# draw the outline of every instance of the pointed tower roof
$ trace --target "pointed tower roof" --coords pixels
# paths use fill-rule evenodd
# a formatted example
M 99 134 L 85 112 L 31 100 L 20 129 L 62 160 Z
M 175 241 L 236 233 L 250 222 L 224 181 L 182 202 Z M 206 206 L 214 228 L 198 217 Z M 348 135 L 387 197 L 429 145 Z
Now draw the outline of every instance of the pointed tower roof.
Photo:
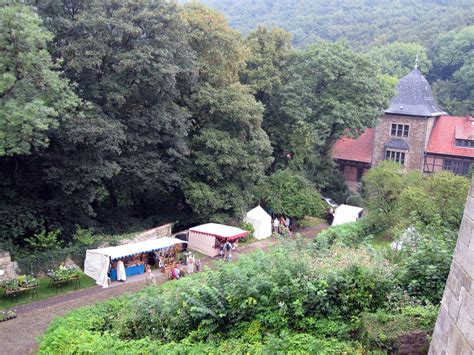
M 392 98 L 389 108 L 384 112 L 388 114 L 397 114 L 415 116 L 434 116 L 447 115 L 438 105 L 434 99 L 430 84 L 415 66 L 411 73 L 400 79 L 396 87 L 397 95 Z

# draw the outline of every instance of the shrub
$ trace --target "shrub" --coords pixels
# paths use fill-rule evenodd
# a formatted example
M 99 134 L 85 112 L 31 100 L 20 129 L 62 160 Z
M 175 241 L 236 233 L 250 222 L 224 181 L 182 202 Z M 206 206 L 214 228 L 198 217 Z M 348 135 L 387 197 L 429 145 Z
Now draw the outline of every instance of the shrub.
M 348 247 L 356 247 L 362 244 L 367 244 L 373 237 L 369 232 L 369 225 L 365 219 L 361 219 L 355 222 L 348 223 L 328 228 L 319 233 L 315 240 L 317 250 L 328 250 L 333 245 L 337 243 Z
M 242 221 L 239 225 L 238 227 L 249 232 L 246 237 L 240 238 L 241 243 L 242 242 L 246 242 L 245 241 L 253 239 L 255 230 L 252 224 L 248 222 L 244 221 Z
M 406 307 L 397 313 L 389 313 L 380 310 L 374 313 L 366 313 L 362 315 L 361 337 L 365 346 L 369 349 L 380 349 L 391 350 L 394 346 L 401 335 L 415 331 L 424 331 L 428 334 L 432 334 L 438 313 L 438 308 L 430 305 L 427 306 Z
M 58 239 L 62 232 L 60 228 L 49 232 L 43 229 L 40 233 L 35 234 L 29 238 L 25 238 L 25 240 L 33 251 L 43 252 L 48 250 L 55 249 L 60 247 L 61 243 Z
M 333 249 L 330 256 L 314 257 L 303 243 L 288 241 L 266 254 L 260 251 L 241 257 L 237 263 L 222 263 L 216 270 L 210 270 L 166 284 L 158 288 L 147 288 L 135 294 L 117 300 L 73 312 L 65 318 L 54 323 L 41 341 L 41 350 L 53 352 L 121 351 L 128 352 L 202 352 L 206 353 L 296 351 L 326 353 L 359 351 L 361 345 L 349 341 L 349 335 L 358 325 L 358 318 L 363 311 L 374 311 L 383 305 L 383 297 L 391 283 L 386 268 L 367 251 L 353 249 L 349 250 Z M 79 340 L 66 338 L 66 334 L 71 333 L 82 330 Z

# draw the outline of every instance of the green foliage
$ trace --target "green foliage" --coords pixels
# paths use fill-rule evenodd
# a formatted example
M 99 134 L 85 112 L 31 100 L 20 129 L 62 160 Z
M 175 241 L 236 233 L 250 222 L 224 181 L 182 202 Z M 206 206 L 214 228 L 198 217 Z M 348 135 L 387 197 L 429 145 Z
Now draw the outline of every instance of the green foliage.
M 196 352 L 263 351 L 295 351 L 329 353 L 343 351 L 363 351 L 359 343 L 350 341 L 351 324 L 356 325 L 359 313 L 366 311 L 374 311 L 383 305 L 383 297 L 390 285 L 389 270 L 368 254 L 342 259 L 340 254 L 317 258 L 301 244 L 289 243 L 267 254 L 260 252 L 241 257 L 237 263 L 223 264 L 216 270 L 203 272 L 157 288 L 147 288 L 134 295 L 125 296 L 110 302 L 72 312 L 65 318 L 56 320 L 41 340 L 40 353 L 59 351 L 65 352 L 89 350 L 99 352 L 118 347 L 126 351 L 179 352 Z M 79 340 L 69 337 L 65 334 L 77 334 Z
M 244 33 L 248 33 L 258 25 L 264 25 L 282 28 L 292 33 L 294 37 L 293 43 L 298 46 L 308 45 L 318 39 L 323 39 L 333 41 L 344 38 L 350 41 L 356 48 L 364 48 L 374 44 L 379 45 L 396 41 L 421 43 L 428 46 L 433 42 L 438 34 L 442 34 L 454 28 L 462 27 L 473 22 L 472 2 L 463 0 L 457 1 L 444 1 L 432 0 L 412 2 L 396 2 L 388 1 L 368 2 L 361 0 L 339 0 L 328 3 L 322 0 L 264 0 L 260 1 L 244 0 L 237 2 L 230 0 L 203 0 L 204 3 L 222 12 L 229 18 L 231 25 Z M 437 26 L 433 26 L 433 18 L 438 20 Z
M 33 276 L 29 275 L 22 275 L 24 276 L 19 276 L 14 279 L 6 280 L 5 280 L 0 283 L 0 287 L 4 288 L 8 291 L 15 291 L 19 290 L 23 288 L 29 288 L 38 286 L 38 282 Z
M 397 279 L 400 285 L 403 289 L 407 290 L 408 294 L 426 303 L 438 304 L 441 300 L 450 268 L 454 248 L 456 240 L 456 233 L 451 231 L 429 227 L 420 231 L 414 230 L 411 234 L 409 239 L 401 237 L 402 245 L 401 251 L 397 253 L 399 267 L 396 274 Z
M 466 177 L 454 175 L 451 171 L 441 171 L 429 176 L 422 176 L 421 172 L 414 171 L 409 173 L 404 173 L 399 164 L 388 161 L 383 161 L 377 167 L 370 169 L 363 179 L 363 195 L 369 211 L 369 218 L 377 224 L 387 229 L 394 226 L 401 228 L 417 223 L 428 225 L 432 224 L 437 225 L 440 220 L 443 225 L 454 230 L 458 230 L 461 220 L 469 185 L 469 181 Z
M 88 247 L 92 246 L 97 243 L 97 239 L 94 235 L 94 231 L 92 228 L 84 229 L 82 228 L 78 225 L 76 225 L 76 229 L 73 235 L 73 238 L 74 244 L 78 245 L 82 245 Z
M 380 310 L 374 313 L 366 313 L 362 316 L 361 329 L 363 344 L 372 349 L 376 348 L 383 350 L 393 350 L 398 338 L 405 333 L 416 331 L 425 331 L 427 335 L 432 334 L 438 313 L 438 308 L 431 305 L 426 306 L 406 307 L 396 313 L 390 313 Z
M 366 219 L 360 219 L 358 221 L 331 227 L 319 233 L 315 239 L 315 243 L 318 250 L 328 250 L 335 244 L 340 244 L 347 247 L 357 247 L 368 243 L 372 240 L 373 236 L 371 233 L 371 229 Z
M 50 278 L 56 281 L 63 281 L 75 278 L 79 278 L 82 274 L 82 272 L 79 268 L 75 267 L 65 267 L 62 265 L 57 269 L 53 270 L 49 270 L 47 274 Z
M 79 245 L 68 247 L 51 249 L 42 252 L 30 253 L 19 253 L 15 255 L 15 260 L 17 261 L 19 269 L 23 272 L 31 274 L 37 274 L 41 272 L 46 273 L 48 270 L 57 268 L 62 263 L 69 257 L 80 267 L 83 265 L 88 247 Z
M 43 229 L 40 233 L 35 234 L 29 238 L 25 238 L 25 240 L 33 251 L 34 252 L 42 252 L 47 251 L 53 249 L 59 248 L 61 244 L 60 240 L 58 238 L 62 233 L 61 229 L 53 230 L 49 232 Z
M 281 87 L 286 70 L 285 67 L 287 61 L 293 52 L 291 45 L 291 34 L 279 29 L 269 29 L 265 27 L 258 27 L 257 29 L 249 33 L 246 39 L 246 43 L 250 50 L 250 55 L 246 60 L 246 67 L 241 70 L 241 81 L 251 87 L 255 92 L 256 99 L 266 105 L 266 113 L 268 113 L 271 103 L 271 99 L 278 91 Z
M 245 242 L 246 241 L 254 238 L 254 234 L 255 230 L 252 224 L 248 222 L 244 221 L 243 221 L 239 223 L 238 227 L 249 232 L 245 237 L 240 239 L 241 242 Z
M 185 6 L 183 14 L 189 29 L 189 42 L 197 57 L 197 64 L 199 71 L 198 85 L 192 91 L 187 103 L 192 113 L 193 125 L 189 140 L 191 154 L 182 172 L 183 178 L 182 189 L 187 202 L 193 211 L 200 219 L 220 222 L 233 215 L 243 215 L 252 198 L 251 187 L 263 177 L 266 169 L 272 161 L 270 145 L 266 134 L 261 127 L 263 109 L 262 105 L 256 102 L 249 88 L 239 83 L 238 71 L 243 67 L 248 52 L 244 45 L 242 36 L 237 32 L 229 28 L 223 17 L 215 12 L 196 3 Z
M 278 171 L 273 174 L 264 181 L 259 188 L 259 196 L 275 213 L 300 219 L 307 215 L 320 217 L 324 215 L 326 208 L 318 192 L 307 179 L 297 173 L 287 169 Z
M 273 124 L 275 135 L 282 134 L 291 135 L 283 141 L 292 146 L 279 147 L 294 153 L 291 165 L 295 168 L 301 168 L 305 161 L 309 159 L 309 155 L 314 154 L 328 157 L 330 149 L 343 133 L 357 135 L 359 131 L 374 124 L 376 119 L 387 106 L 388 100 L 393 94 L 391 89 L 381 77 L 380 72 L 372 62 L 364 55 L 352 51 L 347 43 L 341 42 L 333 43 L 319 42 L 295 53 L 289 63 L 288 76 L 281 91 L 281 116 L 278 121 Z M 300 132 L 297 127 L 302 127 Z
M 418 58 L 418 68 L 425 76 L 429 73 L 432 67 L 431 61 L 428 57 L 428 49 L 422 45 L 417 43 L 396 42 L 381 46 L 371 48 L 368 54 L 374 62 L 379 64 L 383 73 L 395 77 L 399 79 L 411 72 L 415 65 L 415 58 Z
M 434 66 L 432 75 L 433 79 L 438 79 L 434 86 L 434 90 L 438 97 L 441 104 L 444 105 L 447 111 L 452 114 L 463 115 L 473 113 L 474 109 L 474 62 L 473 58 L 474 54 L 474 26 L 466 26 L 466 27 L 448 32 L 439 36 L 434 44 L 432 56 Z
M 42 149 L 48 146 L 49 142 L 48 132 L 59 125 L 75 107 L 80 102 L 70 89 L 68 81 L 62 79 L 51 57 L 46 48 L 52 38 L 52 34 L 44 29 L 38 15 L 27 5 L 4 2 L 0 5 L 0 46 L 2 50 L 2 55 L 0 61 L 0 157 L 28 154 L 37 149 Z

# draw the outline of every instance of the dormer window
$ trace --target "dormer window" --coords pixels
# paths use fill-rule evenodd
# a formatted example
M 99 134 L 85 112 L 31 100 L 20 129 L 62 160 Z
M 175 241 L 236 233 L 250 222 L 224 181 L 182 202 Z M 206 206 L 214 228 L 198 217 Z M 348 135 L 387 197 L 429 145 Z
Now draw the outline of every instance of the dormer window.
M 460 139 L 456 139 L 455 142 L 455 146 L 459 147 L 463 147 L 474 148 L 474 140 Z
M 396 124 L 392 123 L 391 126 L 391 136 L 404 137 L 408 137 L 409 133 L 409 125 L 400 124 Z

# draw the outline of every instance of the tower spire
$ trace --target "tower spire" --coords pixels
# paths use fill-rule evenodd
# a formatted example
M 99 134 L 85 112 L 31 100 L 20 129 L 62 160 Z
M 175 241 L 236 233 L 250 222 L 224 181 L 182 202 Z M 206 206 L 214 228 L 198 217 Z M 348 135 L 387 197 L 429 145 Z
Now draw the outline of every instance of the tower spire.
M 418 69 L 419 56 L 417 51 L 415 62 L 415 69 Z

